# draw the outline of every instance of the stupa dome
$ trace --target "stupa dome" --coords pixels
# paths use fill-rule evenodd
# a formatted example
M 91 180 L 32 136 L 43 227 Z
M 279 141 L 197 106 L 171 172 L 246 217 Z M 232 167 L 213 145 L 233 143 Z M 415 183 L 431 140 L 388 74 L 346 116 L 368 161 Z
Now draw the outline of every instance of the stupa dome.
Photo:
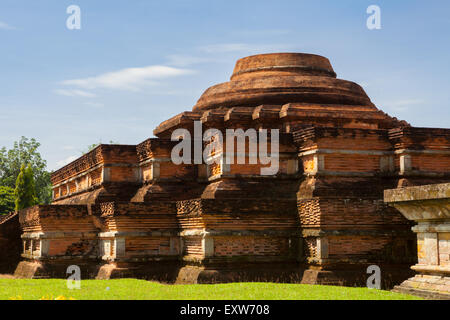
M 268 54 L 260 54 L 242 58 L 237 61 L 232 75 L 229 82 L 222 83 L 211 87 L 206 90 L 195 105 L 193 111 L 209 110 L 218 108 L 245 107 L 255 107 L 262 104 L 311 103 L 325 104 L 372 105 L 371 101 L 362 88 L 354 82 L 338 79 L 328 59 L 318 55 L 302 53 L 272 53 Z

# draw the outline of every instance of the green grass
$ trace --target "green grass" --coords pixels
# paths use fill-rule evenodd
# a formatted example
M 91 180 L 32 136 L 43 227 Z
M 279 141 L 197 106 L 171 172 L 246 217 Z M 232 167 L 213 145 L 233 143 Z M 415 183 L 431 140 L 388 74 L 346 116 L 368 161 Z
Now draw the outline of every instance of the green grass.
M 135 279 L 105 280 L 82 280 L 80 289 L 68 290 L 65 280 L 56 279 L 44 280 L 9 279 L 0 279 L 0 300 L 15 298 L 33 300 L 45 297 L 55 298 L 61 296 L 83 300 L 118 300 L 122 299 L 141 300 L 150 300 L 157 299 L 168 300 L 172 299 L 189 300 L 207 300 L 211 299 L 224 300 L 251 300 L 255 299 L 268 300 L 357 300 L 401 300 L 420 299 L 416 297 L 375 289 L 293 284 L 261 283 L 237 283 L 206 285 L 167 285 Z

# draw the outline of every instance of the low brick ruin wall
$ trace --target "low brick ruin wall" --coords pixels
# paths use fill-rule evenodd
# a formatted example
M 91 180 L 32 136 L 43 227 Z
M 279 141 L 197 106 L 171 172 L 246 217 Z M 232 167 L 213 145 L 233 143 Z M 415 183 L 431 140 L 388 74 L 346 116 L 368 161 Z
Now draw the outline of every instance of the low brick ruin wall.
M 4 216 L 0 216 L 0 250 L 1 254 L 0 263 L 0 274 L 9 274 L 14 272 L 15 268 L 19 262 L 21 258 L 20 254 L 22 250 L 21 231 L 19 220 L 19 215 L 15 212 Z
M 413 277 L 405 281 L 400 285 L 395 287 L 395 291 L 419 295 L 427 298 L 440 299 L 450 299 L 450 183 L 445 183 L 441 184 L 437 184 L 395 189 L 385 191 L 385 201 L 393 206 L 397 209 L 407 218 L 418 223 L 412 229 L 417 235 L 417 247 L 418 263 L 410 268 L 418 273 Z

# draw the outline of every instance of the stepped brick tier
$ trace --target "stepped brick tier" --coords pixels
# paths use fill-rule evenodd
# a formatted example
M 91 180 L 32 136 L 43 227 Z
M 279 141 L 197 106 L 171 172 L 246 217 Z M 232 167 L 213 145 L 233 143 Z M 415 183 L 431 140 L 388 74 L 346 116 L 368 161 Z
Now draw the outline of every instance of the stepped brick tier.
M 377 108 L 358 84 L 337 78 L 328 59 L 316 55 L 296 53 L 278 53 L 252 56 L 238 60 L 230 81 L 208 88 L 192 109 L 161 123 L 154 131 L 155 136 L 135 146 L 102 145 L 52 174 L 53 202 L 51 206 L 38 206 L 20 212 L 24 245 L 23 260 L 15 272 L 19 277 L 65 276 L 65 268 L 70 264 L 82 265 L 86 277 L 106 278 L 132 276 L 178 283 L 204 283 L 234 281 L 285 281 L 322 284 L 366 285 L 367 266 L 375 264 L 381 267 L 384 287 L 391 287 L 413 275 L 409 267 L 417 262 L 415 234 L 410 230 L 413 224 L 398 211 L 382 202 L 385 189 L 450 181 L 450 129 L 415 128 L 384 113 Z M 172 150 L 179 142 L 170 140 L 176 129 L 185 128 L 194 136 L 199 121 L 203 131 L 213 127 L 224 133 L 226 129 L 279 129 L 279 171 L 271 175 L 262 175 L 261 170 L 269 165 L 260 161 L 249 163 L 250 149 L 244 151 L 245 164 L 223 162 L 224 157 L 238 157 L 237 147 L 211 149 L 208 157 L 221 160 L 214 163 L 175 164 L 171 159 Z
M 395 287 L 395 291 L 418 295 L 428 298 L 441 299 L 446 299 L 450 300 L 450 183 L 445 183 L 404 188 L 385 191 L 385 201 L 397 209 L 408 219 L 418 223 L 412 229 L 417 235 L 418 263 L 412 267 L 418 274 Z

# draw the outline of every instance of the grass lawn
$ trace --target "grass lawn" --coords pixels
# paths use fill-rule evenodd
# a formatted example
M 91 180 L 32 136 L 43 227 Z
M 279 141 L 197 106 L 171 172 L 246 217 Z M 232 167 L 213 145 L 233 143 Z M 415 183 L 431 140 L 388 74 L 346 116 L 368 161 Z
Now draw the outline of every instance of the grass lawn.
M 160 299 L 165 300 L 175 299 L 186 300 L 207 300 L 211 299 L 224 300 L 251 300 L 255 299 L 268 300 L 362 300 L 391 300 L 418 299 L 420 298 L 380 290 L 363 288 L 351 288 L 332 286 L 324 286 L 293 284 L 261 283 L 237 283 L 206 285 L 167 285 L 135 279 L 103 280 L 82 280 L 80 289 L 68 290 L 65 280 L 56 279 L 44 280 L 12 279 L 0 279 L 0 299 L 5 300 L 13 298 L 31 300 L 37 300 L 43 297 L 53 299 L 59 296 L 67 298 L 94 300 L 117 300 L 121 299 L 142 300 Z

